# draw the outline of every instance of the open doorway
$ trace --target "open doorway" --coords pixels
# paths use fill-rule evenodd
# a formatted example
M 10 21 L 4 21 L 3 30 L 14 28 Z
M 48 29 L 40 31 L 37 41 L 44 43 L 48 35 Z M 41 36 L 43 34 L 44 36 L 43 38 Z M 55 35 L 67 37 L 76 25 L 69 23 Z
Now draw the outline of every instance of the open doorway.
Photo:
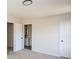
M 13 23 L 7 23 L 7 53 L 9 53 L 13 51 Z
M 28 25 L 24 25 L 24 48 L 27 49 L 31 50 L 32 48 L 32 24 L 26 24 Z

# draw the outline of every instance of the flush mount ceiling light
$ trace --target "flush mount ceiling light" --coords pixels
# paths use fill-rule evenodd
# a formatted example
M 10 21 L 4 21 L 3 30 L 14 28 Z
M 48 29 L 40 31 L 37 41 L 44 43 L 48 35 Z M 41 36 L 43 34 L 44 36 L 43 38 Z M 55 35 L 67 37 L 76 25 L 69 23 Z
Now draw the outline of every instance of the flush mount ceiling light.
M 24 0 L 23 3 L 23 5 L 27 6 L 32 4 L 32 0 Z

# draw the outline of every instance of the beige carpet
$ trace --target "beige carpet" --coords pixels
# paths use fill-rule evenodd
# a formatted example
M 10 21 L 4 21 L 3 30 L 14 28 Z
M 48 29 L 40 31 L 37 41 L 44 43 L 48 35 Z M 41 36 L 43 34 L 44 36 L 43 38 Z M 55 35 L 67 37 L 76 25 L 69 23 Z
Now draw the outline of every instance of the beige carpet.
M 53 56 L 48 55 L 35 52 L 29 51 L 31 50 L 24 50 L 26 49 L 19 51 L 15 53 L 11 52 L 8 53 L 7 59 L 68 59 L 66 58 L 61 58 Z

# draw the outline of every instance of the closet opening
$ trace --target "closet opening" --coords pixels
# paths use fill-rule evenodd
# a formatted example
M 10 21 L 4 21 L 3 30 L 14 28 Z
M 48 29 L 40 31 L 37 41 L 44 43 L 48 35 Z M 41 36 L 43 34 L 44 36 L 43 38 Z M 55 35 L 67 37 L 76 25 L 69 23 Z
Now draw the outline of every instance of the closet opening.
M 28 25 L 24 25 L 24 48 L 30 50 L 32 50 L 32 24 L 26 24 Z

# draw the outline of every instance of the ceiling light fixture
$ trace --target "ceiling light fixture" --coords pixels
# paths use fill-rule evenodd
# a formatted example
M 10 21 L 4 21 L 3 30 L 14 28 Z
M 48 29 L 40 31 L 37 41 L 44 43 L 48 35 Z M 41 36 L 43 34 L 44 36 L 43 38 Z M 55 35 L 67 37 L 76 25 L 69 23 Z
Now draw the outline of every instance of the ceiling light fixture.
M 24 0 L 23 3 L 23 5 L 27 6 L 32 4 L 32 0 Z

